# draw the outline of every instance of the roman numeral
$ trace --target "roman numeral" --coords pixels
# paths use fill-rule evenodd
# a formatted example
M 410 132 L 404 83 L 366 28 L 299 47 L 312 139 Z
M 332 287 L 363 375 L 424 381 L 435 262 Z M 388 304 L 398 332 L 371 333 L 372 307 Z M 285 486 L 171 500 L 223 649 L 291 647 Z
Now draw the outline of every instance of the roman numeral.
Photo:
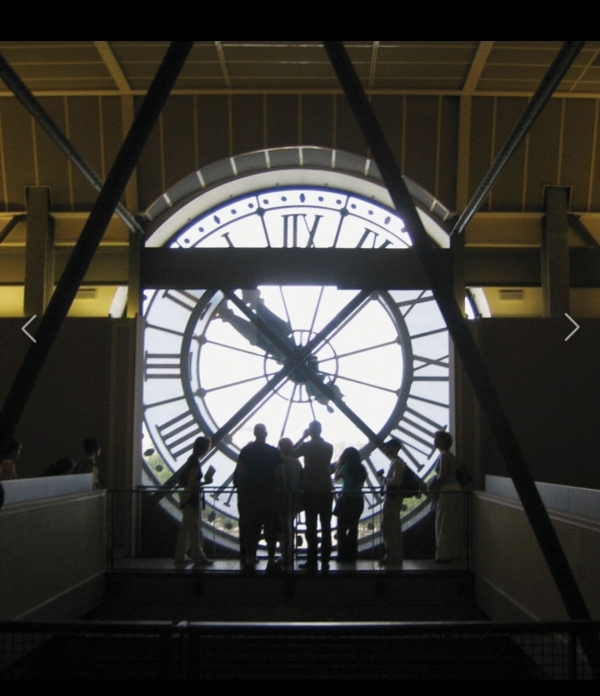
M 199 298 L 190 292 L 170 289 L 165 291 L 163 295 L 166 298 L 181 306 L 187 310 L 191 311 L 195 308 Z
M 430 291 L 422 291 L 418 297 L 411 299 L 403 300 L 395 303 L 404 318 L 405 318 L 416 305 L 417 305 L 436 301 L 434 297 Z
M 181 376 L 181 356 L 176 353 L 153 353 L 145 352 L 144 375 L 144 381 L 151 379 L 179 379 Z
M 174 459 L 176 459 L 183 454 L 187 453 L 192 449 L 194 440 L 201 435 L 201 431 L 191 411 L 188 410 L 156 428 L 162 440 Z
M 403 419 L 396 429 L 401 433 L 410 437 L 410 442 L 407 443 L 412 449 L 428 458 L 434 450 L 433 438 L 436 431 L 445 429 L 447 426 L 439 423 L 425 416 L 421 413 L 407 406 Z M 422 468 L 422 463 L 420 463 L 418 468 Z
M 445 326 L 440 328 L 424 332 L 417 334 L 411 335 L 411 338 L 413 341 L 424 337 L 446 332 L 447 330 Z
M 183 337 L 184 333 L 181 331 L 157 325 L 147 321 L 146 325 L 146 329 L 153 329 L 176 336 Z
M 299 246 L 299 221 L 301 218 L 308 234 L 308 241 L 305 247 L 315 247 L 314 239 L 323 216 L 315 214 L 312 226 L 308 222 L 306 214 L 288 214 L 282 216 L 283 220 L 283 247 L 287 248 Z
M 414 354 L 413 358 L 414 364 L 414 372 L 417 372 L 419 370 L 423 370 L 430 367 L 435 368 L 449 369 L 449 354 L 443 357 L 438 359 L 430 358 Z
M 366 228 L 356 247 L 357 248 L 380 248 L 380 249 L 388 247 L 392 242 L 386 239 L 377 247 L 377 240 L 379 239 L 380 235 L 374 231 L 369 229 L 370 228 Z M 371 242 L 370 247 L 369 246 L 369 241 Z

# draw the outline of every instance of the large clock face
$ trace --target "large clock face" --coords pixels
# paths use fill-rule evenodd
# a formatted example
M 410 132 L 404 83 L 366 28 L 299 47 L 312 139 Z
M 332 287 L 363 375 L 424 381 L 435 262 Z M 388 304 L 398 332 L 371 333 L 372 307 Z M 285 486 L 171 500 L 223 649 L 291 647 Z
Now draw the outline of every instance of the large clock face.
M 374 473 L 388 464 L 378 447 L 387 436 L 396 436 L 404 442 L 403 456 L 420 476 L 425 478 L 435 460 L 432 433 L 448 426 L 449 357 L 447 332 L 431 291 L 379 291 L 339 290 L 334 287 L 262 286 L 256 289 L 235 291 L 163 289 L 145 292 L 144 401 L 143 449 L 147 475 L 152 482 L 163 482 L 187 460 L 194 439 L 203 432 L 212 436 L 217 446 L 206 458 L 216 468 L 215 485 L 228 487 L 240 449 L 252 439 L 253 426 L 258 422 L 266 423 L 271 444 L 285 436 L 297 441 L 311 420 L 321 421 L 324 438 L 334 444 L 336 457 L 348 446 L 358 447 L 365 461 L 374 495 L 379 488 Z M 357 196 L 328 189 L 288 188 L 250 194 L 206 213 L 171 238 L 170 247 L 310 247 L 401 248 L 411 245 L 400 218 L 389 209 Z M 216 496 L 212 503 L 218 508 L 227 502 L 227 496 Z

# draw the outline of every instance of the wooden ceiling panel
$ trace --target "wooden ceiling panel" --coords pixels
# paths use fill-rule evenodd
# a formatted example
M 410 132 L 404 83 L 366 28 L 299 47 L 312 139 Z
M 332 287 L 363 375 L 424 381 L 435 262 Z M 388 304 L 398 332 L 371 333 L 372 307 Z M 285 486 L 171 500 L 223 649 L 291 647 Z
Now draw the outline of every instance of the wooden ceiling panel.
M 237 89 L 266 90 L 327 89 L 338 91 L 339 87 L 320 41 L 202 41 L 196 42 L 175 90 L 197 91 Z M 394 91 L 436 91 L 454 94 L 463 89 L 481 43 L 476 41 L 349 41 L 344 43 L 364 84 L 374 89 Z M 90 93 L 119 92 L 118 88 L 94 41 L 1 41 L 0 51 L 31 89 L 39 93 L 47 92 L 75 94 L 79 91 Z M 533 92 L 562 45 L 561 41 L 495 41 L 484 66 L 475 90 L 502 93 Z M 169 45 L 168 41 L 109 41 L 108 45 L 132 90 L 142 92 L 148 88 Z M 561 86 L 561 91 L 596 93 L 600 90 L 600 42 L 587 42 Z M 0 86 L 0 95 L 8 92 Z
M 75 42 L 65 41 L 47 41 L 43 42 L 27 41 L 0 41 L 0 51 L 9 62 L 15 66 L 33 63 L 49 63 L 62 64 L 85 62 L 102 62 L 92 41 Z
M 380 42 L 378 54 L 378 62 L 423 63 L 434 65 L 448 63 L 470 64 L 474 56 L 478 42 L 458 42 L 454 44 L 443 46 L 435 45 L 419 46 L 411 42 L 390 44 L 390 42 Z
M 468 72 L 468 65 L 461 63 L 450 63 L 430 65 L 431 64 L 382 62 L 380 59 L 377 64 L 376 73 L 377 79 L 381 78 L 392 79 L 396 78 L 402 81 L 406 79 L 419 78 L 423 78 L 429 80 L 439 80 L 441 85 L 447 79 L 465 80 Z
M 292 63 L 315 62 L 328 63 L 327 55 L 319 42 L 232 42 L 222 41 L 222 45 L 227 64 L 246 61 L 267 63 L 288 62 Z
M 309 77 L 313 77 L 318 79 L 329 78 L 336 80 L 334 71 L 328 62 L 316 63 L 293 64 L 279 63 L 269 64 L 246 62 L 227 63 L 230 76 L 233 78 L 238 77 L 261 77 L 272 82 L 274 79 L 293 80 Z M 356 68 L 360 76 L 368 75 L 368 65 L 357 65 Z

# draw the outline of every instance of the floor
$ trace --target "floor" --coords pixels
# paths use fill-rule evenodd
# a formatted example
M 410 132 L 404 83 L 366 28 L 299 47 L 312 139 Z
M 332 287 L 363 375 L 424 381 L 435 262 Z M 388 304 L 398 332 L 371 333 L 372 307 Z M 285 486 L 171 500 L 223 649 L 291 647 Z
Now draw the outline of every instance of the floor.
M 405 560 L 401 566 L 380 566 L 376 560 L 362 559 L 355 564 L 336 563 L 335 559 L 331 561 L 329 571 L 336 574 L 341 573 L 346 574 L 355 572 L 373 574 L 415 572 L 429 572 L 433 571 L 444 572 L 468 569 L 465 561 L 457 560 L 451 563 L 437 564 L 432 559 L 414 560 Z M 225 559 L 215 559 L 212 566 L 193 568 L 192 564 L 184 566 L 175 564 L 173 559 L 159 558 L 130 558 L 114 560 L 112 570 L 124 570 L 171 571 L 193 573 L 232 573 L 240 571 L 240 560 L 235 558 Z M 260 560 L 254 572 L 265 572 L 267 567 L 267 560 Z M 302 559 L 295 562 L 294 573 L 303 574 L 308 572 L 298 567 Z

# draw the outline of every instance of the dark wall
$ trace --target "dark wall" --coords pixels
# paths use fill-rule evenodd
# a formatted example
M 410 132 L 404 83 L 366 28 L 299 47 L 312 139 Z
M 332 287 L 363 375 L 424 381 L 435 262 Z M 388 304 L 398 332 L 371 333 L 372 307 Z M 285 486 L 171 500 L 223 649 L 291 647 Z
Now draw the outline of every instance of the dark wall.
M 600 416 L 600 365 L 597 356 L 600 339 L 600 320 L 581 320 L 581 328 L 567 343 L 563 340 L 572 328 L 567 320 L 533 319 L 483 319 L 472 324 L 475 336 L 535 480 L 600 489 L 600 458 L 597 445 Z M 134 321 L 102 319 L 69 319 L 63 327 L 17 430 L 17 436 L 25 443 L 18 468 L 20 477 L 37 476 L 57 457 L 70 453 L 81 460 L 83 437 L 93 434 L 100 438 L 104 445 L 100 469 L 103 482 L 114 488 L 128 487 L 131 482 L 133 439 L 135 325 Z M 460 364 L 457 359 L 456 389 L 457 453 L 477 474 L 477 483 L 482 486 L 485 474 L 507 475 L 506 468 L 484 420 Z M 28 340 L 21 331 L 22 320 L 0 319 L 0 401 L 4 399 L 28 345 Z
M 600 364 L 597 359 L 600 342 L 600 320 L 580 320 L 581 328 L 568 342 L 564 340 L 573 327 L 566 318 L 557 320 L 545 319 L 483 319 L 472 324 L 475 337 L 521 447 L 534 479 L 538 481 L 600 489 L 600 456 L 598 452 L 598 434 L 600 430 Z M 458 433 L 458 454 L 478 472 L 477 483 L 483 486 L 483 475 L 488 474 L 507 476 L 508 472 L 486 422 L 479 410 L 460 364 L 458 364 L 457 375 L 461 394 Z
M 83 439 L 87 436 L 98 436 L 103 446 L 100 467 L 100 479 L 103 484 L 124 485 L 130 478 L 126 473 L 131 464 L 133 361 L 133 321 L 106 319 L 68 319 L 63 326 L 18 426 L 16 435 L 24 445 L 17 467 L 19 478 L 40 476 L 59 456 L 72 455 L 78 462 L 83 459 Z M 24 319 L 1 319 L 0 324 L 0 402 L 3 403 L 30 343 L 21 330 Z

